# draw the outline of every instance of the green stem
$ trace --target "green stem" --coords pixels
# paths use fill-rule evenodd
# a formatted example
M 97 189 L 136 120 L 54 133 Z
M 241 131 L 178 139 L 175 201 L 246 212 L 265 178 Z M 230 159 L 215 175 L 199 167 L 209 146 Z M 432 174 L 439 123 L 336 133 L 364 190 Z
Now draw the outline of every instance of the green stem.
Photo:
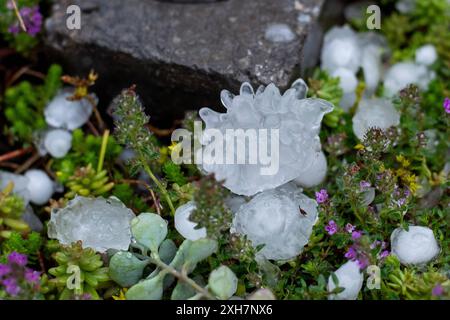
M 214 296 L 206 289 L 200 286 L 193 280 L 186 275 L 178 271 L 174 268 L 171 266 L 166 264 L 162 261 L 159 259 L 152 258 L 152 263 L 161 268 L 162 270 L 171 274 L 178 279 L 183 282 L 184 282 L 189 285 L 200 294 L 205 297 L 211 300 L 216 300 Z
M 97 167 L 97 173 L 99 173 L 103 168 L 104 160 L 106 152 L 110 130 L 105 130 L 103 134 L 102 142 L 101 147 L 99 159 Z
M 166 188 L 164 186 L 157 178 L 153 173 L 152 171 L 146 162 L 144 157 L 140 154 L 140 159 L 142 164 L 145 171 L 150 177 L 157 186 L 162 194 L 166 200 L 168 204 L 172 214 L 173 216 L 175 213 L 175 209 L 168 193 Z

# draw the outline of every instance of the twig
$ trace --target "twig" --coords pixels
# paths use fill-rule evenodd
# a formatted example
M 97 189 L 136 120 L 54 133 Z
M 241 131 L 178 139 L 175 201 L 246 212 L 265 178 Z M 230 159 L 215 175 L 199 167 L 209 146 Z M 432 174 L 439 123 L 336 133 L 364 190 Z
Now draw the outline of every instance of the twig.
M 106 128 L 105 124 L 101 116 L 99 110 L 98 112 L 97 104 L 93 98 L 89 95 L 85 97 L 91 104 L 92 105 L 94 114 L 100 128 L 102 129 Z
M 15 170 L 16 175 L 17 174 L 21 173 L 25 171 L 35 163 L 40 157 L 39 153 L 37 151 L 35 154 L 19 167 Z
M 27 32 L 27 29 L 22 17 L 18 8 L 15 0 L 10 0 L 13 6 L 14 10 L 15 13 L 18 19 L 20 27 L 21 27 L 24 32 Z
M 8 168 L 14 170 L 16 170 L 19 166 L 18 164 L 10 162 L 1 162 L 0 165 L 0 167 Z
M 125 183 L 142 185 L 143 186 L 148 190 L 155 205 L 156 210 L 159 216 L 160 214 L 161 216 L 159 201 L 158 201 L 154 192 L 150 187 L 148 184 L 143 181 L 139 180 L 126 179 L 123 179 L 115 181 L 115 183 Z
M 19 157 L 23 155 L 32 151 L 33 149 L 34 148 L 30 146 L 30 147 L 25 148 L 9 152 L 5 154 L 0 156 L 0 162 L 2 162 L 13 159 L 14 158 Z
M 8 80 L 6 84 L 6 87 L 8 87 L 14 84 L 22 75 L 27 74 L 35 77 L 42 80 L 45 79 L 45 75 L 42 73 L 37 71 L 31 70 L 29 66 L 24 66 L 14 73 Z
M 87 124 L 92 133 L 96 136 L 100 136 L 100 134 L 93 124 L 92 123 L 91 121 L 88 121 Z

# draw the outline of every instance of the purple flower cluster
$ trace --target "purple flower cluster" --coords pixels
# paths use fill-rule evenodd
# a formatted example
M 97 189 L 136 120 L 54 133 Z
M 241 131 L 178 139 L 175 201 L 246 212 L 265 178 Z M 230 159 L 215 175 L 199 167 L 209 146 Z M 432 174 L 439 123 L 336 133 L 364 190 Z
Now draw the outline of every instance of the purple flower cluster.
M 325 231 L 330 235 L 331 235 L 335 234 L 338 230 L 338 226 L 334 220 L 330 220 L 327 226 L 325 226 Z
M 443 103 L 443 106 L 446 113 L 450 114 L 450 99 L 447 97 L 446 97 Z
M 355 242 L 350 246 L 345 254 L 345 258 L 349 260 L 356 261 L 360 269 L 364 269 L 374 260 L 382 260 L 389 256 L 390 252 L 386 248 L 387 245 L 386 242 L 377 240 L 367 246 L 365 241 L 359 241 L 362 235 L 362 231 L 355 231 L 355 230 L 351 232 L 352 234 L 352 240 Z M 372 251 L 375 250 L 375 252 Z
M 43 22 L 43 17 L 39 10 L 38 5 L 33 7 L 24 7 L 19 10 L 19 12 L 22 18 L 26 28 L 26 32 L 33 37 L 37 35 L 41 30 Z M 21 30 L 20 26 L 18 21 L 9 27 L 8 31 L 13 34 L 18 34 Z
M 315 195 L 317 203 L 322 204 L 328 201 L 329 197 L 329 196 L 326 190 L 325 189 L 321 189 L 319 192 L 315 192 Z
M 30 289 L 33 291 L 37 291 L 39 287 L 40 277 L 40 273 L 31 269 L 26 267 L 28 260 L 27 256 L 16 252 L 13 252 L 8 255 L 6 264 L 0 264 L 0 290 L 3 289 L 9 296 L 14 297 L 18 296 L 23 290 Z

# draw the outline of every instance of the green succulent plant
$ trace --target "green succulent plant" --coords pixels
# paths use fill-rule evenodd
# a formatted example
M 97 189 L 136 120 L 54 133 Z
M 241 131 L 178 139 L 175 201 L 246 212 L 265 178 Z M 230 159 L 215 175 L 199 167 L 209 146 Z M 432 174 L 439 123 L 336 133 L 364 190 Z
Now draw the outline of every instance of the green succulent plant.
M 89 294 L 92 299 L 98 299 L 100 298 L 96 290 L 110 280 L 108 274 L 108 268 L 103 266 L 103 262 L 100 255 L 90 248 L 82 248 L 81 240 L 69 246 L 61 246 L 61 251 L 54 253 L 54 258 L 59 266 L 49 269 L 48 273 L 54 277 L 47 282 L 58 289 L 60 300 L 72 299 L 77 296 L 85 294 Z
M 98 172 L 89 164 L 87 167 L 82 167 L 76 170 L 74 174 L 68 180 L 66 186 L 69 190 L 65 195 L 66 199 L 71 199 L 78 195 L 87 197 L 90 196 L 98 196 L 103 195 L 110 191 L 114 187 L 114 183 L 109 180 L 108 174 L 106 170 L 102 170 Z
M 24 203 L 22 198 L 12 193 L 14 187 L 14 183 L 9 183 L 0 193 L 0 236 L 4 238 L 10 237 L 11 233 L 14 231 L 24 232 L 29 231 L 29 226 L 21 218 L 24 211 Z

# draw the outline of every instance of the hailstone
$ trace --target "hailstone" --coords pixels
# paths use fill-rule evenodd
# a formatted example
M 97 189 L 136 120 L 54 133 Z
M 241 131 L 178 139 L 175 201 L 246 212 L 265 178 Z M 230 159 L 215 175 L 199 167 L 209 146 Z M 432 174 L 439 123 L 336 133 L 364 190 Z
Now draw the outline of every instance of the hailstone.
M 189 218 L 191 213 L 196 209 L 196 203 L 191 201 L 177 208 L 174 218 L 175 229 L 186 239 L 193 241 L 206 237 L 207 233 L 205 228 L 196 229 L 197 223 L 192 222 Z
M 328 31 L 324 37 L 323 47 L 321 53 L 322 69 L 332 72 L 339 68 L 343 68 L 348 69 L 355 73 L 357 72 L 360 66 L 361 56 L 361 50 L 357 33 L 348 26 L 341 27 L 334 27 Z
M 112 197 L 107 199 L 101 198 L 89 198 L 78 196 L 70 201 L 67 206 L 61 209 L 53 209 L 48 227 L 48 234 L 49 238 L 56 239 L 62 244 L 67 245 L 77 241 L 81 241 L 84 248 L 89 247 L 94 249 L 99 252 L 104 252 L 109 249 L 123 250 L 127 250 L 132 240 L 131 225 L 131 221 L 135 216 L 132 210 L 126 207 L 119 199 Z
M 326 176 L 327 170 L 327 163 L 325 155 L 323 152 L 318 152 L 314 161 L 313 162 L 313 166 L 307 171 L 303 173 L 298 177 L 294 180 L 295 184 L 302 187 L 309 188 L 316 186 L 323 182 Z
M 13 192 L 21 197 L 24 201 L 26 206 L 30 199 L 30 192 L 28 189 L 29 179 L 22 175 L 12 173 L 5 171 L 0 171 L 0 190 L 5 189 L 9 183 L 13 183 Z
M 272 24 L 266 29 L 265 34 L 265 38 L 270 41 L 278 43 L 279 42 L 286 43 L 284 42 L 289 42 L 295 39 L 296 35 L 295 34 L 290 27 L 286 24 Z
M 427 227 L 417 226 L 409 226 L 409 231 L 399 228 L 395 229 L 391 235 L 391 242 L 392 254 L 398 257 L 401 263 L 406 264 L 424 264 L 430 261 L 438 255 L 440 251 L 439 245 L 438 244 L 431 229 Z
M 368 129 L 375 127 L 385 130 L 392 126 L 397 126 L 400 122 L 400 115 L 390 101 L 391 100 L 380 98 L 375 98 L 371 99 L 362 99 L 359 104 L 358 109 L 353 119 L 353 131 L 360 140 L 363 140 Z
M 242 205 L 233 220 L 231 232 L 247 236 L 254 246 L 264 245 L 261 251 L 258 252 L 258 256 L 268 259 L 279 260 L 285 260 L 294 258 L 301 253 L 304 247 L 308 242 L 314 225 L 318 216 L 316 201 L 307 197 L 299 190 L 290 185 L 288 186 L 262 192 L 254 197 L 250 202 Z
M 37 169 L 31 169 L 24 173 L 25 177 L 29 179 L 27 187 L 30 195 L 30 202 L 31 202 L 37 205 L 42 205 L 48 202 L 55 190 L 55 184 L 45 172 L 41 170 Z
M 332 294 L 329 296 L 329 300 L 356 300 L 360 291 L 362 287 L 364 278 L 357 263 L 357 262 L 350 260 L 344 264 L 334 272 L 338 280 L 338 287 L 346 289 L 338 294 Z M 330 276 L 328 280 L 328 291 L 332 291 L 336 288 L 332 276 Z
M 246 132 L 254 130 L 257 141 L 252 142 L 246 139 L 244 143 L 245 153 L 244 164 L 226 162 L 218 163 L 206 162 L 203 156 L 203 162 L 198 166 L 206 173 L 214 173 L 217 181 L 224 181 L 224 186 L 236 194 L 250 196 L 262 191 L 275 188 L 296 178 L 311 168 L 317 153 L 321 151 L 321 144 L 318 136 L 323 116 L 333 110 L 333 104 L 321 99 L 305 99 L 308 88 L 304 81 L 299 79 L 282 95 L 277 87 L 273 83 L 265 87 L 261 86 L 255 94 L 250 84 L 243 83 L 240 90 L 240 94 L 236 96 L 225 90 L 221 94 L 222 102 L 227 109 L 225 114 L 218 113 L 208 108 L 201 109 L 199 113 L 205 124 L 205 130 L 200 140 L 206 150 L 218 142 L 208 134 L 208 129 L 214 129 L 226 137 L 226 132 L 234 129 L 235 136 L 239 130 Z M 278 164 L 277 170 L 268 174 L 263 174 L 262 170 L 267 169 L 270 165 L 262 164 L 260 153 L 270 154 L 274 164 Z M 227 157 L 234 158 L 238 157 L 237 148 L 231 151 L 226 147 L 223 153 Z M 260 143 L 264 131 L 267 135 L 267 143 Z M 259 154 L 253 154 L 250 145 L 256 145 Z M 257 156 L 258 161 L 251 163 L 250 156 Z M 275 142 L 279 148 L 274 147 Z
M 48 131 L 45 135 L 44 142 L 44 146 L 46 150 L 52 157 L 57 158 L 63 158 L 68 152 L 71 148 L 72 144 L 72 135 L 69 131 L 62 129 L 54 129 Z
M 434 78 L 435 74 L 431 71 L 428 70 L 426 66 L 419 64 L 411 62 L 400 62 L 390 67 L 390 68 L 386 73 L 384 79 L 385 96 L 392 96 L 396 94 L 401 90 L 405 88 L 409 84 L 416 84 L 419 88 L 423 90 L 427 89 L 429 82 Z
M 61 128 L 69 130 L 73 130 L 78 128 L 85 124 L 89 119 L 93 110 L 92 104 L 86 99 L 74 101 L 67 100 L 72 94 L 71 89 L 64 89 L 60 91 L 46 107 L 44 111 L 45 119 L 48 125 L 57 128 Z
M 415 55 L 415 59 L 416 63 L 428 66 L 432 65 L 437 59 L 437 54 L 436 49 L 433 45 L 429 44 L 421 47 L 417 49 Z

